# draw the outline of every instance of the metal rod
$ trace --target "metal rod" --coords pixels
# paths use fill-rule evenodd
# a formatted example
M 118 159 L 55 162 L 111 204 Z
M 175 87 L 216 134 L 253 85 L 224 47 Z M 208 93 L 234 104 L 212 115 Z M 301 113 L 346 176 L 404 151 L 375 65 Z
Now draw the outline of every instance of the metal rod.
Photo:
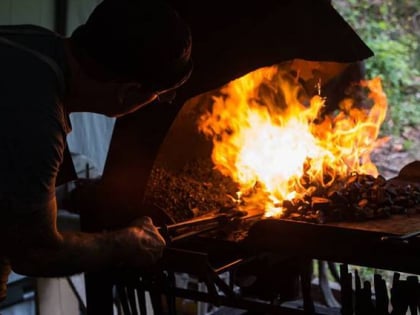
M 245 261 L 245 259 L 241 258 L 240 258 L 219 268 L 216 268 L 215 271 L 216 274 L 219 274 L 224 272 L 227 271 L 227 270 L 237 266 Z
M 243 309 L 251 311 L 266 312 L 270 312 L 270 314 L 293 315 L 299 315 L 304 314 L 304 310 L 295 309 L 283 306 L 266 303 L 256 300 L 249 299 L 245 298 L 235 298 L 219 295 L 215 299 L 212 294 L 202 292 L 178 288 L 173 289 L 173 293 L 178 297 L 195 300 L 217 305 L 222 305 L 234 308 Z M 325 315 L 330 314 L 328 310 L 323 311 L 321 310 L 317 310 L 311 315 Z
M 135 292 L 135 288 L 131 286 L 127 286 L 126 288 L 127 294 L 128 302 L 130 306 L 131 311 L 130 315 L 137 315 L 139 314 L 137 305 Z
M 245 219 L 246 214 L 248 213 L 244 212 L 235 210 L 230 213 L 220 213 L 212 216 L 208 216 L 200 217 L 193 219 L 160 227 L 158 229 L 163 236 L 168 242 L 172 242 L 177 241 L 206 232 L 219 228 L 221 225 L 226 224 L 237 218 Z M 188 231 L 187 228 L 193 228 L 198 226 L 201 226 L 199 230 Z M 177 235 L 175 233 L 183 233 Z M 187 231 L 182 232 L 183 229 Z
M 87 313 L 87 309 L 85 304 L 77 289 L 72 280 L 71 277 L 66 277 L 68 283 L 71 289 L 76 297 L 78 301 L 80 310 L 83 315 L 86 315 Z
M 121 304 L 124 314 L 127 315 L 131 314 L 130 311 L 130 306 L 128 302 L 128 299 L 127 294 L 125 289 L 127 289 L 122 285 L 116 285 L 116 289 L 119 296 L 119 300 Z
M 196 236 L 205 232 L 208 232 L 214 230 L 218 228 L 218 225 L 214 225 L 209 227 L 208 227 L 200 229 L 201 230 L 193 231 L 189 232 L 175 236 L 171 238 L 171 242 L 173 242 L 180 241 L 180 240 L 194 236 Z
M 191 227 L 208 223 L 217 222 L 220 220 L 227 219 L 228 216 L 225 214 L 221 214 L 214 216 L 210 217 L 198 218 L 173 224 L 166 226 L 167 231 L 173 231 L 178 229 Z
M 68 0 L 55 0 L 54 3 L 54 31 L 58 33 L 65 36 L 67 31 L 67 18 L 68 4 Z
M 146 293 L 142 285 L 138 284 L 136 288 L 137 297 L 139 304 L 140 315 L 147 315 L 146 300 Z

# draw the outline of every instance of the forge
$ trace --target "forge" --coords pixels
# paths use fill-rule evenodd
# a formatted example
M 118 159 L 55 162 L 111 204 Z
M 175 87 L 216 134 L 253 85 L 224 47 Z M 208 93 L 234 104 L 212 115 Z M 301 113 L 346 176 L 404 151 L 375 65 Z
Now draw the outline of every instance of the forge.
M 205 5 L 195 1 L 182 0 L 173 3 L 191 26 L 194 41 L 193 48 L 194 70 L 190 80 L 178 90 L 174 103 L 153 104 L 132 115 L 117 120 L 103 176 L 97 188 L 83 205 L 81 223 L 85 232 L 122 227 L 141 214 L 150 216 L 168 240 L 168 247 L 161 262 L 153 270 L 123 272 L 115 276 L 87 275 L 88 312 L 94 314 L 112 314 L 112 287 L 116 285 L 126 314 L 136 314 L 138 301 L 144 301 L 144 291 L 151 292 L 155 313 L 162 314 L 161 295 L 166 295 L 169 314 L 175 314 L 175 296 L 249 310 L 267 311 L 276 314 L 328 313 L 315 308 L 311 296 L 309 262 L 313 259 L 414 273 L 419 273 L 418 240 L 413 232 L 420 230 L 419 210 L 420 188 L 417 163 L 408 166 L 397 179 L 384 179 L 369 158 L 370 151 L 386 140 L 378 138 L 380 127 L 386 115 L 387 103 L 379 79 L 364 81 L 363 61 L 374 54 L 327 1 L 301 0 L 290 1 L 226 2 L 217 0 Z M 295 280 L 300 277 L 304 310 L 253 299 L 234 290 L 240 281 L 225 283 L 219 276 L 224 273 L 247 273 L 251 269 L 264 269 L 266 253 L 283 273 L 269 269 L 268 274 L 282 284 L 269 287 L 278 295 L 281 291 L 282 302 L 294 296 Z M 187 273 L 207 285 L 205 293 L 175 287 L 175 273 Z M 146 314 L 140 303 L 140 314 Z

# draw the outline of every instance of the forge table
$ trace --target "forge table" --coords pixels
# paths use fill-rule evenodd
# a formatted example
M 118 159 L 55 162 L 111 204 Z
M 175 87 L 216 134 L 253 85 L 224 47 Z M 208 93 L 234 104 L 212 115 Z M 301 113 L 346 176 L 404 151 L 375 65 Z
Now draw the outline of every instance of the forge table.
M 319 259 L 397 271 L 420 274 L 420 238 L 416 237 L 416 233 L 420 231 L 420 215 L 395 215 L 390 218 L 360 222 L 347 222 L 323 224 L 318 224 L 286 220 L 277 220 L 271 219 L 259 221 L 250 229 L 248 237 L 245 241 L 248 247 L 263 250 L 277 252 L 286 252 L 293 256 Z
M 237 295 L 232 288 L 232 284 L 224 282 L 218 275 L 231 271 L 257 256 L 266 253 L 273 253 L 281 255 L 297 263 L 310 261 L 316 259 L 327 261 L 416 274 L 420 274 L 420 239 L 410 232 L 420 231 L 420 215 L 395 215 L 390 218 L 360 222 L 348 222 L 321 224 L 278 219 L 269 219 L 257 220 L 251 227 L 246 238 L 238 242 L 215 238 L 211 235 L 198 235 L 172 243 L 165 253 L 161 263 L 155 269 L 137 273 L 132 271 L 112 276 L 96 275 L 93 286 L 88 284 L 88 314 L 111 314 L 113 297 L 112 286 L 116 284 L 120 298 L 125 302 L 125 314 L 134 314 L 136 296 L 138 301 L 144 301 L 144 291 L 150 291 L 155 310 L 162 311 L 160 300 L 161 295 L 166 296 L 169 309 L 175 314 L 175 296 L 188 299 L 249 310 L 267 311 L 271 314 L 303 314 L 304 310 L 294 309 L 283 306 L 257 302 Z M 174 273 L 186 273 L 205 283 L 208 292 L 204 293 L 176 287 Z M 304 304 L 310 302 L 310 288 L 306 287 L 306 299 L 304 291 Z M 318 309 L 312 314 L 329 314 L 328 310 L 323 311 Z M 307 277 L 301 284 L 309 283 Z M 307 305 L 306 310 L 312 307 Z
M 88 315 L 112 315 L 114 298 L 113 288 L 117 286 L 119 295 L 125 306 L 125 315 L 138 314 L 144 315 L 144 309 L 134 313 L 136 301 L 144 301 L 144 291 L 150 291 L 156 313 L 160 315 L 159 310 L 162 295 L 166 296 L 169 309 L 174 311 L 175 297 L 178 297 L 249 310 L 267 311 L 273 314 L 301 314 L 305 312 L 313 314 L 329 314 L 321 311 L 314 311 L 310 304 L 310 280 L 306 269 L 300 274 L 304 306 L 304 310 L 286 308 L 281 305 L 272 305 L 244 298 L 235 292 L 231 283 L 224 283 L 220 277 L 221 273 L 234 272 L 236 268 L 265 253 L 280 255 L 305 267 L 313 259 L 352 265 L 357 265 L 420 275 L 420 237 L 415 236 L 420 229 L 420 214 L 410 215 L 393 215 L 389 218 L 354 222 L 333 222 L 321 224 L 282 219 L 263 219 L 259 218 L 247 225 L 246 236 L 238 241 L 216 236 L 211 232 L 196 235 L 173 242 L 168 247 L 161 262 L 151 270 L 129 271 L 116 274 L 92 273 L 86 276 L 87 309 Z M 197 278 L 207 285 L 207 293 L 191 291 L 176 287 L 174 273 L 185 273 Z M 97 229 L 101 224 L 94 220 Z M 114 217 L 116 212 L 110 212 Z

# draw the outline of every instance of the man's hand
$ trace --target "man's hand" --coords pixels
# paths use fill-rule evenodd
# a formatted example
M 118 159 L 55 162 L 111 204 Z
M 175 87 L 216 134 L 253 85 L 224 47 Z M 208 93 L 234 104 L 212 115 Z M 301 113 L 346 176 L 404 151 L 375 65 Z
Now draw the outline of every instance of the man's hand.
M 166 244 L 164 239 L 154 225 L 150 217 L 145 216 L 132 221 L 128 229 L 127 240 L 127 264 L 134 267 L 138 267 L 150 265 L 158 261 L 161 257 Z

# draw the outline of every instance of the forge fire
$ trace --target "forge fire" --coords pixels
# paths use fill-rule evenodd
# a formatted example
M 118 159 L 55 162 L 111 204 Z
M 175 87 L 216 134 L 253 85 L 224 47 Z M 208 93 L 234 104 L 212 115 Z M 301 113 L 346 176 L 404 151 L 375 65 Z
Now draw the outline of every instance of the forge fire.
M 295 203 L 308 197 L 339 189 L 337 186 L 348 181 L 348 177 L 355 174 L 378 175 L 377 169 L 370 159 L 370 153 L 386 139 L 378 139 L 380 127 L 385 118 L 387 109 L 387 101 L 379 78 L 361 82 L 358 88 L 367 90 L 369 105 L 362 107 L 351 97 L 343 99 L 334 112 L 326 113 L 324 109 L 325 99 L 322 95 L 322 82 L 318 82 L 317 95 L 307 95 L 300 82 L 298 73 L 294 76 L 277 66 L 259 69 L 231 82 L 220 91 L 220 95 L 214 95 L 212 109 L 200 117 L 199 130 L 212 139 L 213 144 L 212 159 L 217 170 L 239 184 L 238 201 L 245 207 L 264 208 L 266 216 L 281 216 L 285 209 L 284 200 L 291 200 Z
M 193 118 L 194 131 L 210 145 L 198 159 L 192 153 L 190 159 L 178 172 L 169 172 L 163 168 L 154 168 L 148 197 L 152 203 L 163 209 L 170 209 L 179 221 L 222 208 L 234 208 L 245 211 L 260 212 L 266 217 L 285 218 L 318 222 L 380 218 L 394 214 L 417 213 L 420 203 L 420 190 L 418 185 L 396 185 L 380 175 L 370 156 L 373 151 L 387 141 L 387 137 L 379 138 L 380 129 L 387 113 L 387 100 L 379 78 L 353 83 L 348 87 L 346 95 L 338 104 L 326 106 L 327 99 L 323 94 L 322 75 L 316 80 L 307 80 L 309 74 L 293 71 L 290 63 L 259 69 L 228 83 L 221 88 L 190 99 L 184 106 Z M 189 123 L 180 122 L 181 130 Z

